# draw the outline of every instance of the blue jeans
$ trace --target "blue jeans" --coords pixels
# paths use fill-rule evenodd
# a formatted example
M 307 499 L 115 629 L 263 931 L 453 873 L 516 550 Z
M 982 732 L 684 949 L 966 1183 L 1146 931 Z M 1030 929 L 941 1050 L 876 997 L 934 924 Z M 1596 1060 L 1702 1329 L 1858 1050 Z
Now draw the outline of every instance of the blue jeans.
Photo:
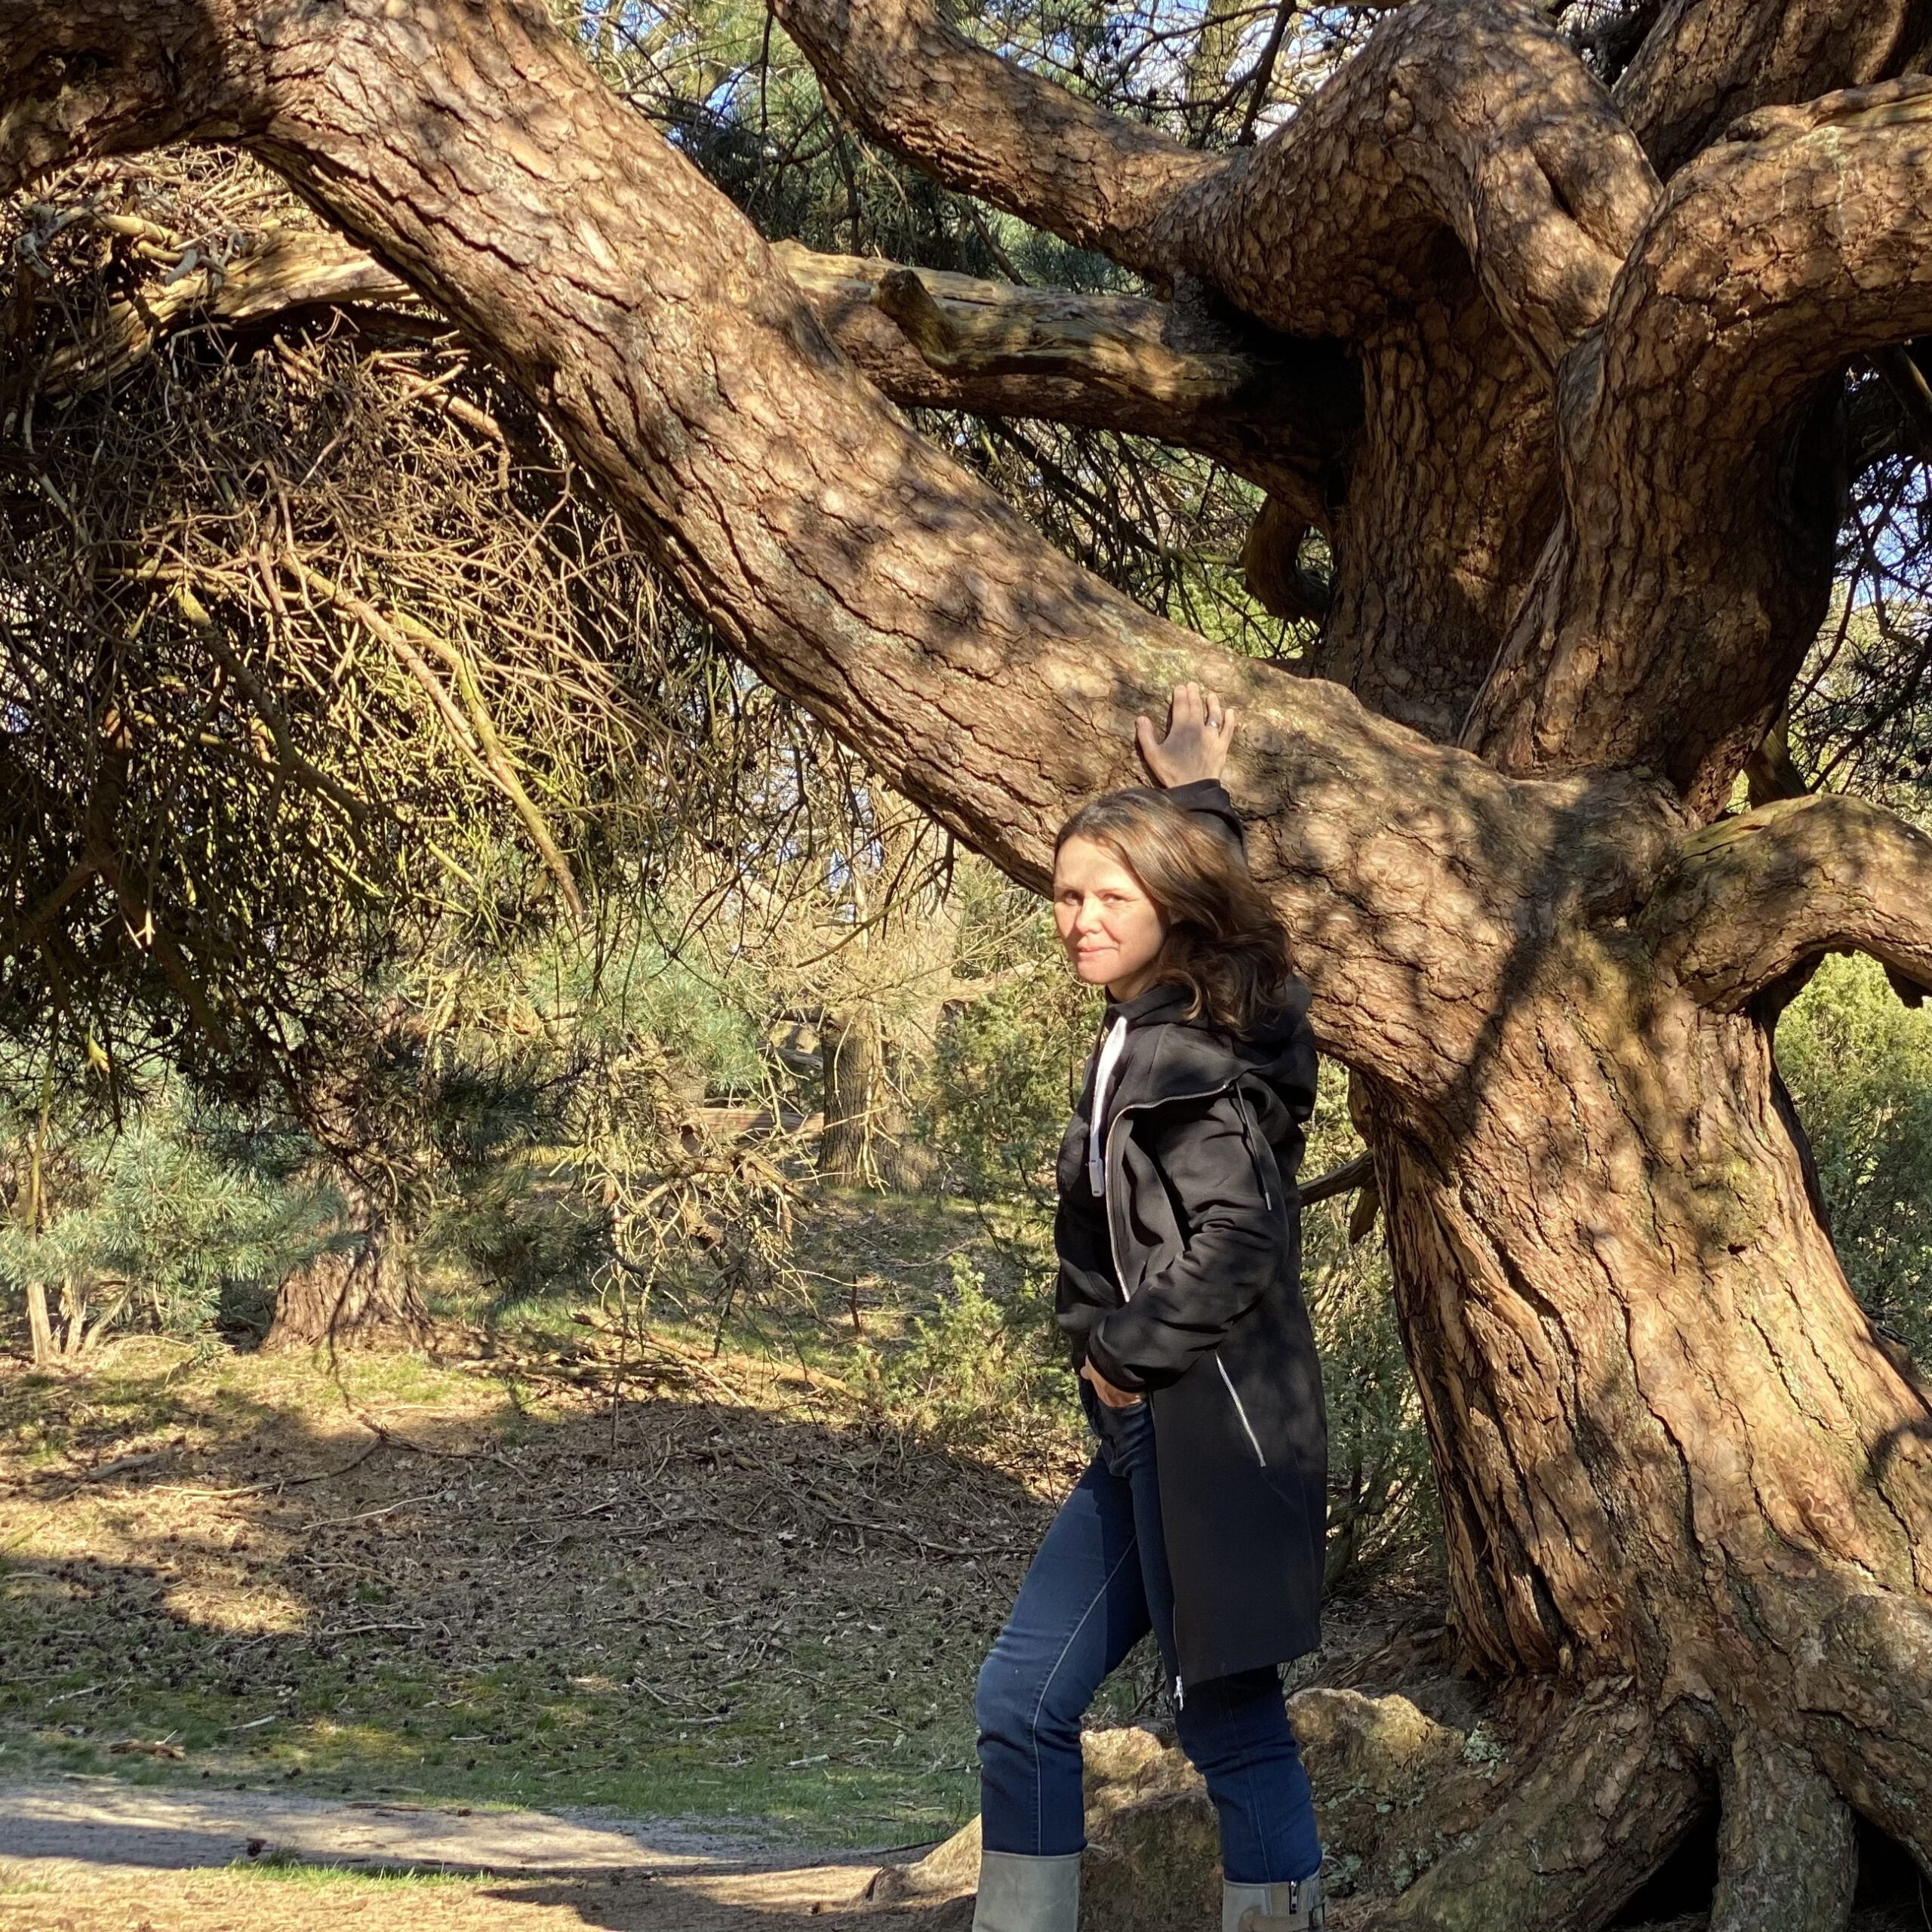
M 1121 1411 L 1105 1409 L 1082 1388 L 1100 1442 L 1094 1458 L 1048 1532 L 1008 1621 L 980 1672 L 976 1706 L 982 1777 L 982 1840 L 988 1850 L 1026 1855 L 1060 1857 L 1085 1847 L 1080 1724 L 1100 1684 L 1151 1629 L 1159 1645 L 1170 1685 L 1175 1681 L 1172 1592 L 1161 1528 L 1152 1412 L 1146 1404 Z M 1285 1709 L 1277 1669 L 1271 1667 L 1185 1686 L 1175 1714 L 1180 1745 L 1203 1776 L 1219 1817 L 1224 1877 L 1238 1884 L 1275 1884 L 1307 1878 L 1319 1868 L 1321 1855 L 1308 1780 Z

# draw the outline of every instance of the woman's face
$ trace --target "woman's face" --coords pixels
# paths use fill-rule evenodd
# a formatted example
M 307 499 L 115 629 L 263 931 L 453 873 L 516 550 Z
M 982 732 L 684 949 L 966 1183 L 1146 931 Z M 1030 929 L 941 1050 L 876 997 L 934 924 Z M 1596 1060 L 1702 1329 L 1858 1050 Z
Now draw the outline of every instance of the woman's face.
M 1077 837 L 1067 840 L 1055 858 L 1054 907 L 1058 934 L 1075 975 L 1084 983 L 1105 986 L 1116 999 L 1131 999 L 1152 983 L 1154 970 L 1167 934 L 1160 913 L 1135 875 L 1115 856 L 1092 841 Z

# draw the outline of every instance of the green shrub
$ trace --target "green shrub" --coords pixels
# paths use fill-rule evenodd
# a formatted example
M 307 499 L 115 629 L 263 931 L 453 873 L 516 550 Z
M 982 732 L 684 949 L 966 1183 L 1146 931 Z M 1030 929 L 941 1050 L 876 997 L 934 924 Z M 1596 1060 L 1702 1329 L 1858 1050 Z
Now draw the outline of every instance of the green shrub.
M 1875 961 L 1862 955 L 1829 957 L 1783 1017 L 1776 1036 L 1779 1063 L 1813 1148 L 1839 1257 L 1852 1287 L 1874 1317 L 1898 1333 L 1921 1364 L 1932 1363 L 1932 1011 L 1905 1008 Z
M 1392 1299 L 1392 1275 L 1380 1223 L 1361 1241 L 1351 1241 L 1348 1229 L 1359 1197 L 1352 1192 L 1309 1207 L 1303 1215 L 1303 1285 L 1321 1356 L 1330 1441 L 1328 1586 L 1332 1593 L 1361 1589 L 1382 1577 L 1417 1574 L 1439 1561 L 1440 1519 L 1429 1443 Z M 1334 1169 L 1362 1151 L 1347 1109 L 1348 1075 L 1339 1064 L 1324 1061 L 1301 1177 L 1305 1183 Z
M 986 1275 L 963 1254 L 951 1257 L 952 1281 L 931 1314 L 914 1318 L 906 1342 L 886 1352 L 862 1346 L 858 1352 L 863 1383 L 881 1413 L 897 1423 L 950 1442 L 980 1441 L 1025 1426 L 1026 1418 L 1046 1414 L 1063 1426 L 1071 1425 L 1073 1384 L 1051 1320 L 1051 1281 L 1033 1281 L 1020 1293 L 998 1298 L 989 1292 Z
M 1049 913 L 1030 901 L 1023 917 L 1016 915 L 1016 892 L 984 891 L 966 909 L 961 947 L 974 971 L 960 975 L 961 996 L 953 1003 L 937 1042 L 922 1112 L 924 1131 L 943 1158 L 952 1184 L 974 1198 L 1049 1202 L 1055 1156 L 1095 1038 L 1101 1011 L 1099 996 L 1075 980 L 1066 966 Z
M 62 1184 L 48 1195 L 44 1229 L 36 1234 L 12 1220 L 0 1227 L 0 1276 L 17 1299 L 30 1280 L 47 1284 L 51 1297 L 66 1283 L 69 1315 L 85 1306 L 88 1327 L 142 1318 L 177 1334 L 205 1331 L 238 1304 L 259 1301 L 325 1246 L 331 1201 L 309 1189 L 251 1171 L 223 1156 L 226 1143 L 164 1102 L 134 1115 L 120 1134 L 97 1133 L 62 1145 L 57 1165 Z

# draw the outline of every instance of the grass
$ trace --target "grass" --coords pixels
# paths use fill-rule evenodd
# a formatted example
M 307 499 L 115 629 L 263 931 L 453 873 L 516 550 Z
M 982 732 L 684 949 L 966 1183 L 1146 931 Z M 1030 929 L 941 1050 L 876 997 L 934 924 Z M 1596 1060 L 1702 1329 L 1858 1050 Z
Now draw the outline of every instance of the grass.
M 308 1862 L 289 1854 L 272 1852 L 258 1860 L 238 1859 L 224 1868 L 231 1877 L 254 1881 L 311 1888 L 373 1887 L 385 1892 L 432 1888 L 463 1887 L 476 1889 L 494 1881 L 486 1876 L 412 1867 L 366 1867 Z
M 84 1376 L 0 1370 L 0 1778 L 81 1771 L 155 1782 L 696 1817 L 798 1842 L 903 1844 L 946 1834 L 974 1810 L 972 1678 L 1081 1447 L 1073 1414 L 1038 1420 L 1004 1455 L 906 1431 L 863 1399 L 863 1361 L 827 1323 L 767 1324 L 764 1353 L 709 1350 L 709 1334 L 669 1327 L 672 1351 L 628 1360 L 620 1398 L 611 1399 L 615 1340 L 552 1317 L 497 1337 L 494 1356 L 464 1361 L 385 1355 L 322 1364 L 129 1342 Z M 857 1280 L 863 1343 L 875 1346 L 921 1305 L 974 1226 L 961 1215 L 911 1205 L 888 1217 L 869 1201 L 838 1231 L 838 1303 Z M 95 1481 L 87 1473 L 128 1457 L 152 1458 Z M 1142 1687 L 1124 1682 L 1113 1696 L 1124 1715 Z

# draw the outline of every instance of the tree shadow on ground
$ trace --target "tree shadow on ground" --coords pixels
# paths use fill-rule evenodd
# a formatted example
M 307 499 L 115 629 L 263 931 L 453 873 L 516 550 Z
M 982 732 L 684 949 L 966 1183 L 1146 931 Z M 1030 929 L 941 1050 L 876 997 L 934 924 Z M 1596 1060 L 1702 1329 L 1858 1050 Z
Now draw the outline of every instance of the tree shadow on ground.
M 285 1791 L 612 1808 L 774 1829 L 820 1844 L 904 1844 L 943 1836 L 971 1812 L 971 1683 L 1051 1506 L 972 1457 L 853 1419 L 851 1407 L 795 1390 L 783 1413 L 666 1376 L 612 1404 L 567 1392 L 536 1398 L 483 1374 L 324 1405 L 287 1364 L 228 1364 L 217 1388 L 158 1376 L 75 1380 L 0 1372 L 0 1531 L 11 1549 L 0 1576 L 0 1776 L 60 1769 Z M 4 1450 L 32 1426 L 38 1462 Z

